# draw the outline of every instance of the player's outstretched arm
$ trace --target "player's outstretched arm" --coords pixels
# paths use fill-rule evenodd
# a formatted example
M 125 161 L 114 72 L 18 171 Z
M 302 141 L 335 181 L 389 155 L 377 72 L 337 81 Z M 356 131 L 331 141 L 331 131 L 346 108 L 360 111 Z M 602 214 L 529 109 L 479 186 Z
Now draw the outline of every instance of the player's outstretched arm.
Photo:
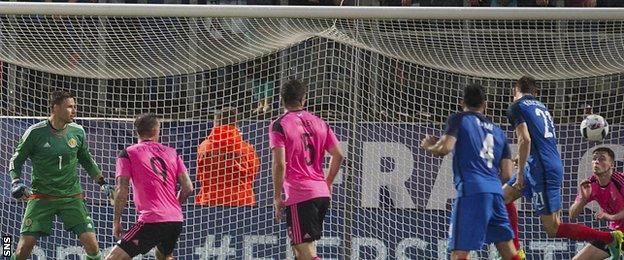
M 569 215 L 570 219 L 576 218 L 587 204 L 588 204 L 590 195 L 591 193 L 591 186 L 588 180 L 584 180 L 579 184 L 578 189 L 578 193 L 574 202 L 570 207 L 569 210 Z
M 453 150 L 456 142 L 461 122 L 462 115 L 459 113 L 449 115 L 446 121 L 443 135 L 439 139 L 433 136 L 427 135 L 422 139 L 421 143 L 421 147 L 435 156 L 443 157 L 449 153 Z
M 94 182 L 100 185 L 100 189 L 110 201 L 114 203 L 114 193 L 113 188 L 106 180 L 103 176 L 100 170 L 89 151 L 86 139 L 83 137 L 82 143 L 77 153 L 77 157 L 78 161 L 83 167 L 87 172 L 90 177 L 94 180 Z M 86 135 L 83 128 L 83 134 Z
M 178 179 L 179 184 L 180 182 L 181 189 L 178 193 L 177 198 L 181 206 L 193 192 L 193 186 L 188 173 L 186 172 L 182 172 L 184 173 L 179 174 L 177 179 Z
M 570 206 L 569 211 L 569 218 L 572 219 L 577 218 L 580 213 L 586 205 L 586 202 L 578 201 L 576 201 Z
M 427 135 L 421 142 L 421 147 L 435 156 L 443 157 L 449 153 L 453 150 L 457 139 L 453 136 L 445 134 L 438 140 L 434 137 Z
M 599 219 L 604 219 L 610 221 L 615 221 L 620 220 L 624 218 L 624 209 L 619 212 L 613 215 L 607 213 L 602 210 L 595 214 L 596 219 L 601 220 Z
M 114 205 L 115 205 L 113 224 L 113 234 L 116 239 L 121 239 L 121 235 L 123 230 L 121 224 L 121 217 L 124 209 L 127 203 L 128 196 L 129 190 L 129 184 L 130 178 L 126 176 L 117 176 L 117 183 L 115 193 L 115 201 Z

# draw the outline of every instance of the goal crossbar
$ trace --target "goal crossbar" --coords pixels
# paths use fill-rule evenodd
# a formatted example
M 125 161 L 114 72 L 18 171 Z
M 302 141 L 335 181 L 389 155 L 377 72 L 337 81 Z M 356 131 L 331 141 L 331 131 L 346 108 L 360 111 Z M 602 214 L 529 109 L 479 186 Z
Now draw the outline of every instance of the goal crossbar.
M 14 2 L 0 2 L 0 14 L 11 15 L 26 15 L 30 14 L 47 15 L 119 16 L 126 17 L 220 17 L 243 18 L 308 18 L 331 19 L 407 19 L 430 20 L 624 20 L 624 8 L 500 8 L 480 7 L 476 8 L 458 7 L 365 7 L 353 6 L 333 7 L 321 6 L 315 7 L 293 6 L 220 5 L 181 5 L 117 4 L 63 3 L 36 3 Z

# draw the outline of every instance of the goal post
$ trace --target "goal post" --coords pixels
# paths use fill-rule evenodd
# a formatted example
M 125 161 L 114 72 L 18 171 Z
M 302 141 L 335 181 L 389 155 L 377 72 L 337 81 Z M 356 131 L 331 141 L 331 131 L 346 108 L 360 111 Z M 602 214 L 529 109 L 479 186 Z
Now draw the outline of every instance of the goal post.
M 474 82 L 486 86 L 488 103 L 486 115 L 506 130 L 515 154 L 516 146 L 505 115 L 514 81 L 525 74 L 536 77 L 540 87 L 539 97 L 553 113 L 565 173 L 562 192 L 564 221 L 568 221 L 567 209 L 573 201 L 578 180 L 591 175 L 591 150 L 604 144 L 615 150 L 620 172 L 624 155 L 624 72 L 624 9 L 451 8 L 134 5 L 104 4 L 56 4 L 1 2 L 0 13 L 0 172 L 5 173 L 18 140 L 28 127 L 48 116 L 47 94 L 56 88 L 74 92 L 78 106 L 77 122 L 85 127 L 91 152 L 107 179 L 113 182 L 117 152 L 136 141 L 131 120 L 139 113 L 152 112 L 164 118 L 160 141 L 180 152 L 198 192 L 200 188 L 196 167 L 197 147 L 213 129 L 212 115 L 224 107 L 235 107 L 239 113 L 238 127 L 244 139 L 254 147 L 261 163 L 252 185 L 256 203 L 252 206 L 196 206 L 193 195 L 184 206 L 185 226 L 174 254 L 181 259 L 292 259 L 284 223 L 273 220 L 268 123 L 283 112 L 279 102 L 279 86 L 290 77 L 303 78 L 310 86 L 306 108 L 330 122 L 348 156 L 336 181 L 322 239 L 316 244 L 321 259 L 445 259 L 451 202 L 454 197 L 451 157 L 433 158 L 418 147 L 424 135 L 440 135 L 447 116 L 457 111 L 462 86 Z M 521 242 L 528 256 L 535 259 L 570 259 L 584 244 L 566 240 L 548 239 L 528 200 L 519 204 Z M 79 165 L 81 180 L 103 252 L 115 245 L 112 235 L 112 208 Z M 52 236 L 40 238 L 34 254 L 40 259 L 74 259 L 83 252 L 75 236 L 55 220 Z M 10 198 L 10 176 L 4 174 L 0 186 L 1 213 L 0 230 L 13 238 L 15 248 L 25 204 Z M 579 127 L 588 103 L 611 124 L 610 133 L 602 143 L 587 142 L 581 137 Z M 593 205 L 576 221 L 598 228 L 606 228 L 606 223 L 592 220 Z M 132 202 L 123 217 L 124 229 L 137 219 Z M 479 259 L 493 259 L 492 249 L 486 248 L 474 254 Z M 22 172 L 30 185 L 30 163 Z

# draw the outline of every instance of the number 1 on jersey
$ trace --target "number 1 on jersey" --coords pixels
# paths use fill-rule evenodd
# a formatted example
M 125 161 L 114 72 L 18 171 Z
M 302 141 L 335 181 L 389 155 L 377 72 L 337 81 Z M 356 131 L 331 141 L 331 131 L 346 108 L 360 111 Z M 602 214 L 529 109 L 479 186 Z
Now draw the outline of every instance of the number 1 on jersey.
M 59 157 L 59 161 L 58 168 L 60 171 L 62 168 L 62 155 L 57 156 Z

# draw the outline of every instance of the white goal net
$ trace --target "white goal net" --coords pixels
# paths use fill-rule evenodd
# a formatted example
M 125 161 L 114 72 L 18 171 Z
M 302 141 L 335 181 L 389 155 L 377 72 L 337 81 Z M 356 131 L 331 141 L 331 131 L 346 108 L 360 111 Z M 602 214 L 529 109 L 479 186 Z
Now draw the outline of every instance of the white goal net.
M 14 148 L 27 127 L 48 116 L 47 94 L 56 89 L 70 90 L 77 96 L 79 124 L 85 127 L 92 155 L 109 181 L 113 182 L 117 152 L 137 141 L 132 130 L 132 118 L 140 113 L 153 112 L 164 118 L 160 142 L 178 149 L 199 192 L 200 186 L 196 172 L 197 147 L 213 129 L 212 114 L 225 107 L 237 107 L 241 135 L 254 147 L 261 162 L 252 182 L 255 204 L 251 206 L 195 205 L 195 195 L 183 206 L 186 223 L 174 254 L 180 259 L 292 259 L 284 224 L 273 220 L 268 123 L 282 112 L 278 96 L 280 83 L 293 76 L 309 82 L 310 92 L 306 108 L 330 122 L 348 156 L 336 181 L 330 210 L 326 219 L 322 238 L 317 245 L 321 259 L 445 259 L 451 201 L 454 196 L 450 156 L 435 159 L 418 147 L 425 134 L 440 135 L 445 118 L 457 109 L 462 86 L 474 82 L 485 85 L 488 93 L 487 115 L 506 130 L 513 143 L 506 118 L 513 81 L 526 74 L 539 79 L 540 97 L 553 114 L 565 171 L 563 190 L 564 221 L 568 221 L 566 210 L 574 199 L 578 178 L 587 178 L 592 148 L 603 144 L 615 149 L 618 161 L 624 157 L 624 72 L 624 17 L 613 18 L 619 9 L 590 11 L 592 19 L 576 20 L 574 11 L 548 9 L 559 20 L 547 20 L 543 11 L 530 11 L 544 15 L 542 19 L 509 20 L 503 16 L 477 17 L 484 9 L 460 9 L 469 18 L 427 19 L 423 12 L 454 13 L 446 9 L 404 9 L 413 12 L 413 19 L 398 9 L 364 8 L 378 14 L 382 11 L 387 19 L 357 18 L 348 14 L 356 9 L 284 8 L 278 17 L 270 18 L 270 8 L 250 7 L 219 7 L 220 14 L 206 6 L 172 8 L 190 12 L 193 17 L 150 15 L 140 12 L 156 7 L 111 5 L 107 15 L 95 15 L 89 11 L 102 10 L 101 5 L 54 5 L 65 14 L 41 13 L 15 14 L 9 5 L 1 4 L 0 25 L 0 173 L 6 173 Z M 519 207 L 521 241 L 529 259 L 570 259 L 583 245 L 572 241 L 548 239 L 528 203 L 523 200 Z M 95 223 L 99 244 L 105 253 L 115 244 L 112 235 L 112 208 L 80 166 L 81 182 L 86 193 L 88 209 Z M 52 236 L 40 238 L 33 259 L 82 259 L 83 251 L 76 237 L 55 220 Z M 1 175 L 1 234 L 12 239 L 11 247 L 15 249 L 26 204 L 10 198 L 10 176 Z M 602 143 L 590 143 L 581 138 L 579 128 L 587 104 L 611 123 L 611 132 Z M 590 208 L 577 221 L 600 229 L 607 223 L 593 220 Z M 132 202 L 122 218 L 126 229 L 137 219 Z M 254 11 L 264 18 L 222 17 L 241 10 L 253 17 Z M 493 259 L 488 247 L 474 254 L 479 259 Z M 309 12 L 320 18 L 292 18 Z M 22 173 L 30 184 L 29 162 Z M 122 17 L 110 10 L 124 11 Z M 604 13 L 605 20 L 594 19 Z

